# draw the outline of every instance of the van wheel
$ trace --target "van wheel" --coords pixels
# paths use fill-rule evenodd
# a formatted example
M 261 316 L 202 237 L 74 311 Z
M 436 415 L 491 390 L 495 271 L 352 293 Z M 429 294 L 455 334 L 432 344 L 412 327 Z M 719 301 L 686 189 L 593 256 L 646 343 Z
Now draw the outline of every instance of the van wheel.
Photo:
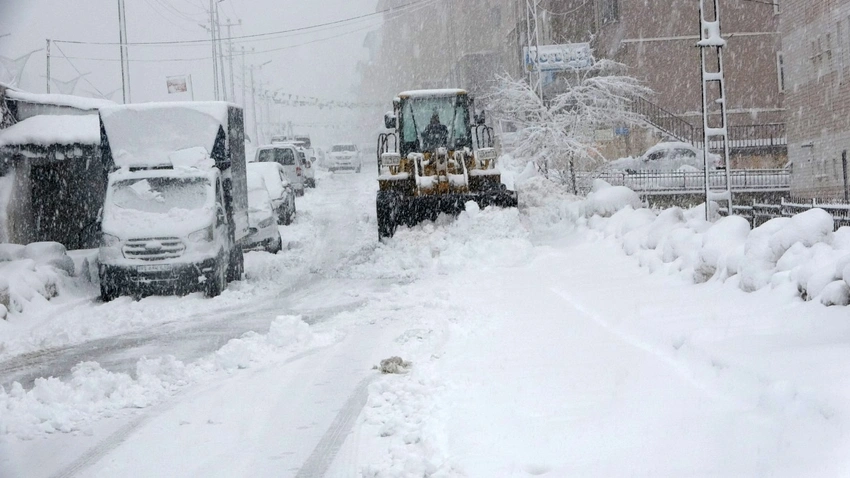
M 119 296 L 118 291 L 116 287 L 105 280 L 106 279 L 102 277 L 100 287 L 100 297 L 101 301 L 105 303 L 111 301 L 115 299 Z
M 221 294 L 222 291 L 226 288 L 227 282 L 227 271 L 219 259 L 216 263 L 213 277 L 205 283 L 205 296 L 209 298 L 215 297 Z

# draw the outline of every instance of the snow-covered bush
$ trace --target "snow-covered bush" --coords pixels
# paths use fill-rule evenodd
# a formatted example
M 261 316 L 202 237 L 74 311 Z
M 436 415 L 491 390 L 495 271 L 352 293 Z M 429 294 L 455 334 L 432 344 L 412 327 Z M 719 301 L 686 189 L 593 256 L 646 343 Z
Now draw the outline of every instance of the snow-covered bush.
M 517 134 L 516 155 L 531 159 L 545 176 L 571 185 L 576 190 L 574 175 L 576 170 L 590 170 L 595 165 L 601 162 L 602 158 L 595 146 L 595 133 L 597 129 L 636 124 L 642 119 L 629 106 L 632 97 L 652 93 L 636 79 L 625 75 L 626 65 L 608 60 L 597 60 L 592 68 L 580 72 L 569 83 L 565 92 L 543 101 L 525 80 L 517 80 L 507 77 L 501 77 L 491 99 L 496 114 L 517 124 L 520 128 Z

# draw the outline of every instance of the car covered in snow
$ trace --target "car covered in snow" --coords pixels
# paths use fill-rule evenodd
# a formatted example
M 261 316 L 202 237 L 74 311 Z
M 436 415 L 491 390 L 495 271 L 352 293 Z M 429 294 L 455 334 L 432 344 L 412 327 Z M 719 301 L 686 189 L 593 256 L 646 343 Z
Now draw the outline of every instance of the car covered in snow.
M 244 250 L 261 249 L 273 253 L 280 251 L 282 246 L 282 241 L 277 224 L 277 215 L 274 209 L 273 202 L 263 176 L 254 171 L 248 171 L 247 175 L 249 214 L 249 236 L 243 247 Z
M 688 171 L 703 170 L 703 151 L 696 148 L 690 144 L 682 142 L 663 142 L 655 145 L 638 158 L 623 158 L 608 163 L 606 169 L 613 170 L 620 170 L 628 172 L 649 171 L 676 171 L 683 170 Z M 723 168 L 722 156 L 709 152 L 709 168 L 718 169 Z
M 258 148 L 255 155 L 254 162 L 272 162 L 280 164 L 284 169 L 287 178 L 290 182 L 297 196 L 303 196 L 305 189 L 305 166 L 302 158 L 296 146 L 285 143 L 276 143 Z
M 247 172 L 256 174 L 262 177 L 270 196 L 273 209 L 277 217 L 278 224 L 289 225 L 294 220 L 296 213 L 295 194 L 291 184 L 286 176 L 285 171 L 281 165 L 277 163 L 255 163 L 247 164 Z
M 333 172 L 340 170 L 353 170 L 358 173 L 362 170 L 362 156 L 360 150 L 356 144 L 352 143 L 340 143 L 332 146 L 328 156 L 327 165 L 328 169 Z

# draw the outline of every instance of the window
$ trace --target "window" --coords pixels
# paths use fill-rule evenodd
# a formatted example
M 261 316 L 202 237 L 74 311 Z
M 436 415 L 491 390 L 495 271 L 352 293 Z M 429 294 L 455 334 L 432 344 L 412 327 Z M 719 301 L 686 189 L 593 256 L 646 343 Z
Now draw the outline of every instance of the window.
M 605 25 L 619 21 L 619 0 L 599 0 L 599 15 L 601 24 Z
M 777 68 L 777 75 L 779 92 L 781 93 L 785 91 L 785 85 L 784 62 L 784 57 L 782 52 L 777 52 L 776 56 Z

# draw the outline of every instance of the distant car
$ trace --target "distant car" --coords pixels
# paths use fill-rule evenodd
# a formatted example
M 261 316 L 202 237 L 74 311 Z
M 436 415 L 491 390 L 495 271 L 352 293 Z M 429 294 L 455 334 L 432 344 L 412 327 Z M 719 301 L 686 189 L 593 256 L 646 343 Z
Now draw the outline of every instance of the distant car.
M 305 178 L 304 171 L 306 167 L 300 158 L 297 148 L 294 145 L 282 143 L 263 146 L 257 149 L 255 158 L 255 162 L 274 162 L 280 164 L 284 168 L 287 178 L 290 182 L 297 196 L 303 196 L 305 189 Z
M 295 193 L 290 182 L 287 178 L 284 168 L 280 164 L 268 162 L 264 163 L 253 162 L 247 165 L 247 171 L 262 176 L 271 199 L 273 208 L 277 216 L 277 224 L 288 225 L 294 220 L 296 214 Z
M 690 144 L 681 142 L 663 142 L 655 145 L 638 158 L 624 158 L 609 162 L 606 169 L 621 170 L 628 172 L 647 171 L 668 171 L 691 170 L 695 168 L 700 171 L 704 169 L 703 158 L 703 151 L 696 148 Z M 719 154 L 709 153 L 709 166 L 713 169 L 720 169 L 724 167 L 722 158 Z
M 332 172 L 339 170 L 353 170 L 358 173 L 361 173 L 362 163 L 362 155 L 357 145 L 352 143 L 341 143 L 333 146 L 330 151 L 327 162 L 328 169 Z
M 249 229 L 250 233 L 242 249 L 263 249 L 271 253 L 278 253 L 282 248 L 282 241 L 277 224 L 277 217 L 272 205 L 272 200 L 262 175 L 250 171 L 247 173 L 249 216 Z

